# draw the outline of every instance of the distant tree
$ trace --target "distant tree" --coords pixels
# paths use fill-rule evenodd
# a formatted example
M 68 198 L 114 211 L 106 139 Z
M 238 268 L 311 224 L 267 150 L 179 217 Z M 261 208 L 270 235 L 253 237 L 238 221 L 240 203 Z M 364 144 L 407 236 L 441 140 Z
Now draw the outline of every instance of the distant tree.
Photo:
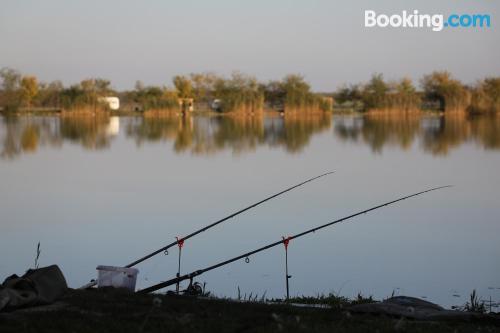
M 80 82 L 80 86 L 83 91 L 85 92 L 89 92 L 89 93 L 95 90 L 95 83 L 94 79 L 85 79 Z
M 96 108 L 98 104 L 99 97 L 104 97 L 114 93 L 110 87 L 110 81 L 105 79 L 99 78 L 90 78 L 81 81 L 79 85 L 70 87 L 68 93 L 71 97 L 69 98 L 74 101 L 72 103 L 79 106 L 92 106 Z
M 307 104 L 310 91 L 310 85 L 305 81 L 303 76 L 294 74 L 290 74 L 284 78 L 282 83 L 284 92 L 286 96 L 285 100 L 285 104 L 295 107 L 301 107 Z
M 189 78 L 188 78 L 184 76 L 176 76 L 173 78 L 173 82 L 176 89 L 179 97 L 184 98 L 188 98 L 192 97 L 192 84 Z
M 104 96 L 108 95 L 112 93 L 111 84 L 111 83 L 109 80 L 100 78 L 95 78 L 97 79 L 94 79 L 96 91 L 100 96 Z
M 338 90 L 335 94 L 335 100 L 340 103 L 351 102 L 355 103 L 356 102 L 361 102 L 362 98 L 362 94 L 361 91 L 360 86 L 356 84 L 357 85 L 344 86 Z
M 21 103 L 20 89 L 21 75 L 19 72 L 10 68 L 2 68 L 0 71 L 0 77 L 1 81 L 0 88 L 1 88 L 0 95 L 0 102 L 8 109 L 16 109 Z
M 178 107 L 178 96 L 176 91 L 164 87 L 152 86 L 144 86 L 141 81 L 137 81 L 135 86 L 135 90 L 127 94 L 127 98 L 136 103 L 140 105 L 140 109 L 144 111 L 147 110 L 173 109 Z
M 225 112 L 239 111 L 244 112 L 250 111 L 251 112 L 262 110 L 264 100 L 264 96 L 257 81 L 254 77 L 245 75 L 238 72 L 234 72 L 230 79 L 218 78 L 217 79 L 214 84 L 214 97 L 221 100 L 220 111 Z
M 385 97 L 389 90 L 388 84 L 384 81 L 382 74 L 374 74 L 371 79 L 364 87 L 362 93 L 362 98 L 364 103 L 365 109 L 375 109 L 384 107 Z
M 264 94 L 266 102 L 272 107 L 282 107 L 286 97 L 286 92 L 283 84 L 281 81 L 277 81 L 273 80 L 275 81 L 271 81 L 262 87 Z
M 321 110 L 326 111 L 332 109 L 333 100 L 331 97 L 327 97 L 312 93 L 310 85 L 305 80 L 303 76 L 295 74 L 286 75 L 281 81 L 271 81 L 264 85 L 259 85 L 260 89 L 264 93 L 265 99 L 271 108 L 286 110 L 299 110 L 303 111 L 310 110 Z
M 425 95 L 428 100 L 438 101 L 440 105 L 440 110 L 449 110 L 465 108 L 469 103 L 470 94 L 460 81 L 453 79 L 450 73 L 446 71 L 436 71 L 432 73 L 424 76 L 421 82 Z
M 500 102 L 500 77 L 493 77 L 491 78 L 486 78 L 483 82 L 482 87 L 491 100 L 492 104 L 498 105 Z
M 386 97 L 385 105 L 386 109 L 411 111 L 420 110 L 421 106 L 421 98 L 414 85 L 410 78 L 404 78 L 399 81 L 391 84 L 390 85 L 390 90 Z
M 1 86 L 2 90 L 5 91 L 14 91 L 18 89 L 21 81 L 21 74 L 17 71 L 13 69 L 9 68 L 4 68 L 0 69 L 0 78 L 2 79 Z
M 398 93 L 407 94 L 412 94 L 416 93 L 416 89 L 411 80 L 412 79 L 407 78 L 403 78 L 396 86 L 396 89 Z
M 37 96 L 38 92 L 38 82 L 36 77 L 34 76 L 24 76 L 21 80 L 21 94 L 23 102 L 28 106 L 31 106 L 33 99 Z
M 190 76 L 193 88 L 193 97 L 197 100 L 203 102 L 208 102 L 214 98 L 214 92 L 216 83 L 220 78 L 216 75 L 212 73 L 191 73 Z
M 36 99 L 36 103 L 42 106 L 47 107 L 60 107 L 61 103 L 61 95 L 64 89 L 64 87 L 61 81 L 54 81 L 47 84 L 45 83 L 39 83 L 39 90 Z
M 351 102 L 352 100 L 350 95 L 350 91 L 349 87 L 345 86 L 344 86 L 337 90 L 337 91 L 335 94 L 335 98 L 337 101 L 338 102 L 342 104 L 342 103 Z
M 491 77 L 485 79 L 477 84 L 474 88 L 472 92 L 471 104 L 469 108 L 470 111 L 478 113 L 491 112 L 500 112 L 500 77 Z
M 82 96 L 76 96 L 75 102 L 80 102 L 85 105 L 93 105 L 94 107 L 97 103 L 97 94 L 96 87 L 94 79 L 86 79 L 81 81 L 79 87 L 76 86 L 70 87 L 70 89 L 73 89 L 73 93 L 78 94 L 78 88 L 80 88 L 80 92 L 82 93 Z
M 112 93 L 110 86 L 111 84 L 109 80 L 100 78 L 91 78 L 80 81 L 80 85 L 83 91 L 90 96 L 98 96 L 103 97 Z
M 68 109 L 70 108 L 83 106 L 90 105 L 89 95 L 88 97 L 89 92 L 84 91 L 81 84 L 76 84 L 64 89 L 60 93 L 60 98 L 61 106 Z

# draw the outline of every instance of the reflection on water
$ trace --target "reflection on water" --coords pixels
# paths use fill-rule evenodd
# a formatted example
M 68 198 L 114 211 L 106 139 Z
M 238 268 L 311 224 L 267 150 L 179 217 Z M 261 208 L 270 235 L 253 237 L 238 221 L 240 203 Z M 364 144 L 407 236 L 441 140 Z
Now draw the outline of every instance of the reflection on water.
M 283 144 L 289 152 L 298 152 L 309 143 L 310 138 L 314 134 L 330 128 L 331 124 L 331 115 L 325 113 L 313 114 L 301 115 L 284 115 L 282 125 L 278 136 L 276 134 L 276 144 Z
M 78 117 L 64 117 L 60 118 L 59 129 L 59 133 L 62 138 L 69 141 L 81 144 L 84 147 L 90 149 L 101 149 L 109 146 L 111 138 L 116 134 L 118 130 L 115 130 L 116 122 L 120 120 L 115 117 L 111 118 L 106 116 L 88 117 L 76 116 Z
M 436 155 L 446 155 L 451 149 L 472 140 L 485 149 L 500 149 L 500 115 L 470 117 L 463 115 L 430 115 L 402 114 L 400 115 L 371 115 L 352 117 L 336 117 L 334 127 L 335 135 L 343 140 L 367 144 L 375 152 L 381 152 L 385 146 L 397 146 L 404 150 L 409 149 L 415 142 L 419 142 L 423 151 Z
M 419 134 L 421 117 L 417 115 L 404 113 L 400 115 L 389 115 L 385 114 L 377 115 L 369 115 L 362 117 L 341 117 L 336 119 L 335 126 L 335 132 L 340 139 L 359 142 L 363 142 L 369 145 L 374 152 L 380 152 L 385 145 L 396 145 L 404 149 L 408 149 Z
M 59 130 L 55 126 L 54 119 L 49 118 L 13 117 L 4 117 L 0 127 L 1 143 L 2 145 L 0 155 L 3 158 L 11 158 L 24 152 L 27 153 L 34 152 L 38 149 L 39 145 L 44 145 L 48 144 L 54 147 L 58 147 L 62 145 L 62 140 L 61 136 L 54 133 Z
M 174 148 L 176 152 L 190 151 L 195 154 L 208 154 L 227 149 L 235 153 L 241 153 L 255 150 L 258 146 L 266 144 L 272 146 L 283 146 L 288 152 L 297 152 L 307 145 L 311 136 L 315 133 L 330 127 L 332 117 L 328 114 L 321 113 L 300 116 L 271 114 L 266 116 L 260 115 L 249 116 L 241 115 L 203 117 L 179 116 L 174 114 L 151 117 L 137 118 L 127 125 L 127 136 L 134 138 L 139 145 L 146 141 L 174 141 Z
M 196 155 L 205 155 L 227 150 L 238 154 L 254 151 L 258 146 L 280 147 L 291 153 L 300 152 L 308 145 L 313 135 L 329 129 L 333 126 L 335 137 L 343 141 L 367 144 L 374 153 L 381 152 L 385 146 L 397 147 L 406 150 L 418 143 L 423 151 L 436 155 L 445 155 L 455 147 L 471 140 L 486 149 L 500 149 L 500 116 L 475 116 L 402 114 L 396 115 L 376 114 L 349 116 L 332 116 L 328 113 L 296 114 L 273 114 L 246 116 L 181 116 L 173 113 L 153 116 L 136 117 L 84 116 L 66 116 L 34 117 L 30 116 L 4 117 L 0 126 L 1 158 L 12 158 L 23 153 L 34 153 L 40 146 L 61 147 L 65 141 L 80 145 L 86 149 L 102 149 L 110 147 L 115 137 L 123 127 L 126 137 L 135 141 L 138 146 L 151 142 L 172 142 L 175 153 L 189 152 Z
M 22 153 L 36 152 L 39 146 L 61 147 L 64 141 L 76 143 L 87 149 L 102 149 L 110 146 L 112 138 L 119 133 L 119 117 L 99 116 L 80 116 L 46 117 L 3 117 L 3 123 L 0 127 L 0 132 L 2 143 L 2 148 L 0 156 L 4 158 L 11 158 Z
M 264 142 L 263 117 L 238 117 L 234 116 L 220 117 L 204 117 L 178 116 L 174 114 L 155 117 L 136 118 L 127 125 L 127 136 L 133 138 L 136 142 L 139 145 L 146 141 L 174 141 L 174 151 L 179 152 L 190 151 L 196 154 L 210 154 L 222 149 L 229 148 L 236 152 L 240 152 L 254 149 L 255 147 Z

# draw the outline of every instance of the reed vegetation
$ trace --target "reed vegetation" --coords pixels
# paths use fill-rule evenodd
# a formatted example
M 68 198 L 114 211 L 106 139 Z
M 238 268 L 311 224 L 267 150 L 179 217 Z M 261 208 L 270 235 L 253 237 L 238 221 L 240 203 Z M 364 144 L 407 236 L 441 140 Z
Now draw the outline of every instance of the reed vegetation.
M 363 84 L 353 85 L 341 88 L 335 95 L 336 99 L 341 107 L 350 107 L 357 111 L 381 111 L 385 112 L 404 111 L 420 111 L 421 98 L 411 80 L 405 78 L 399 81 L 391 82 L 384 81 L 382 74 L 374 74 L 369 82 Z
M 470 104 L 471 100 L 471 91 L 459 81 L 453 78 L 449 72 L 443 71 L 437 71 L 427 75 L 425 75 L 421 81 L 425 98 L 430 101 L 437 101 L 439 104 L 439 110 L 447 112 L 464 112 Z
M 479 82 L 472 92 L 471 102 L 468 110 L 472 113 L 496 113 L 500 111 L 500 78 L 490 77 L 492 78 L 487 78 Z
M 259 88 L 258 82 L 255 78 L 236 72 L 229 79 L 217 78 L 214 84 L 212 95 L 220 101 L 219 109 L 218 111 L 226 113 L 228 112 L 251 113 L 263 111 L 264 101 L 264 94 Z

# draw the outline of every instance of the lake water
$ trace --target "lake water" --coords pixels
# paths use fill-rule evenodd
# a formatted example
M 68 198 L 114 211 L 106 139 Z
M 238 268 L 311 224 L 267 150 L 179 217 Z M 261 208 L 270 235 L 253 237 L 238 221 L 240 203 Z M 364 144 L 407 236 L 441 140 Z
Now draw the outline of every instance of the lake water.
M 21 274 L 34 264 L 37 242 L 41 243 L 40 265 L 59 264 L 71 287 L 78 287 L 96 276 L 96 265 L 124 265 L 207 224 L 296 183 L 329 170 L 337 172 L 253 209 L 186 242 L 182 254 L 182 273 L 194 271 L 279 239 L 392 199 L 431 187 L 450 184 L 455 187 L 429 193 L 370 213 L 293 241 L 289 244 L 290 291 L 292 295 L 311 295 L 333 292 L 353 298 L 358 292 L 380 299 L 394 294 L 422 297 L 445 306 L 464 304 L 473 288 L 485 299 L 500 300 L 500 117 L 428 116 L 334 116 L 319 114 L 306 116 L 222 117 L 165 115 L 156 117 L 91 117 L 27 116 L 0 118 L 0 279 L 14 273 Z M 285 295 L 284 248 L 280 246 L 251 257 L 249 264 L 242 260 L 198 277 L 215 295 L 236 297 L 238 286 L 242 292 L 281 298 Z M 173 247 L 168 255 L 161 254 L 139 266 L 138 288 L 142 288 L 173 277 L 177 270 L 177 249 Z

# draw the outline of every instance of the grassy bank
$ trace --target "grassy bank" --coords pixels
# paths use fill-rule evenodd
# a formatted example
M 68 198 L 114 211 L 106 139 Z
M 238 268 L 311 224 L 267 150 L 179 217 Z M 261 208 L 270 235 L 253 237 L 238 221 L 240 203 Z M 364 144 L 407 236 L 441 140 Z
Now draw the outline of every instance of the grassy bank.
M 172 332 L 183 332 L 187 331 L 200 332 L 273 332 L 277 331 L 294 332 L 387 332 L 394 331 L 421 332 L 500 332 L 495 320 L 467 322 L 414 321 L 391 317 L 353 314 L 339 307 L 325 308 L 300 307 L 283 304 L 268 304 L 256 302 L 240 302 L 221 299 L 202 299 L 180 296 L 148 295 L 133 294 L 125 291 L 110 289 L 96 289 L 98 290 L 80 291 L 72 290 L 60 301 L 52 305 L 0 314 L 0 327 L 2 332 Z

